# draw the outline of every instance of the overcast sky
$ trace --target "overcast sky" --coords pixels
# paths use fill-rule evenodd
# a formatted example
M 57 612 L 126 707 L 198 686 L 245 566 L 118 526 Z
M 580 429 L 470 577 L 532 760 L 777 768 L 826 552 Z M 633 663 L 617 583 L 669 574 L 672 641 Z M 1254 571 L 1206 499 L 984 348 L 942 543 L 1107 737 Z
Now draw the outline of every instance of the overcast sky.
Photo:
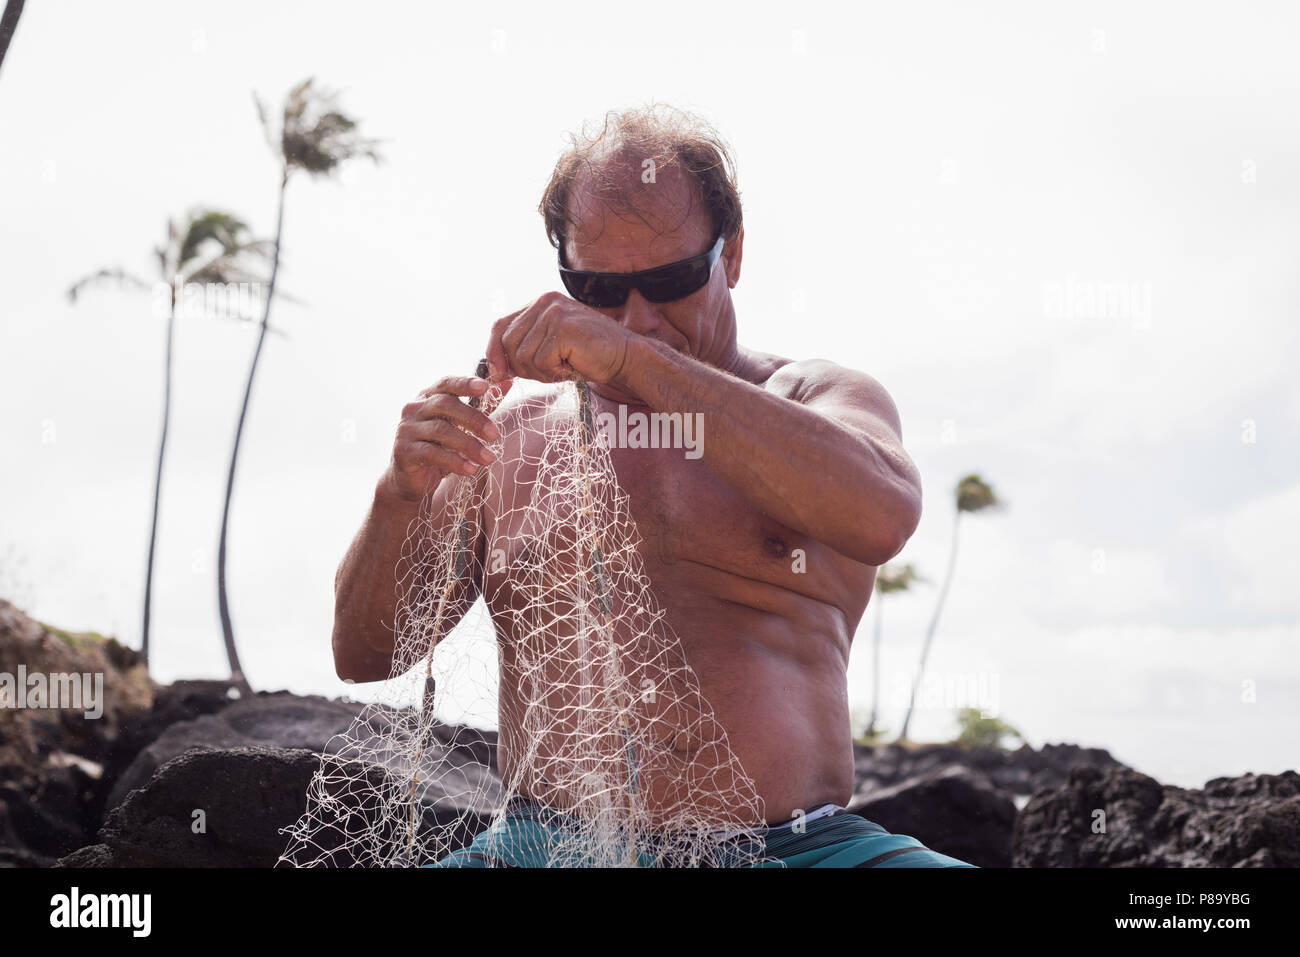
M 874 375 L 901 410 L 905 444 L 924 475 L 926 515 L 900 560 L 914 563 L 931 582 L 888 602 L 883 657 L 884 723 L 895 730 L 949 550 L 954 482 L 978 470 L 1010 505 L 964 520 L 957 572 L 929 664 L 939 680 L 981 676 L 997 713 L 1032 741 L 1096 745 L 1165 782 L 1199 787 L 1209 777 L 1300 765 L 1300 564 L 1292 542 L 1300 521 L 1300 333 L 1300 74 L 1294 6 L 1281 4 L 1003 5 L 798 5 L 780 19 L 698 5 L 537 4 L 29 2 L 0 76 L 0 591 L 51 624 L 110 633 L 137 646 L 165 340 L 149 296 L 101 289 L 70 306 L 63 292 L 81 274 L 115 263 L 149 276 L 167 218 L 198 204 L 231 210 L 264 235 L 273 229 L 278 170 L 259 130 L 251 92 L 275 104 L 297 80 L 316 75 L 383 145 L 384 165 L 357 164 L 338 182 L 293 181 L 285 221 L 283 286 L 303 304 L 277 304 L 241 455 L 230 547 L 230 595 L 245 668 L 257 688 L 342 694 L 329 652 L 333 574 L 387 458 L 402 403 L 443 374 L 471 371 L 494 318 L 559 285 L 536 205 L 567 131 L 613 108 L 660 100 L 704 113 L 735 146 L 745 209 L 745 274 L 734 293 L 743 344 L 794 358 L 825 357 Z M 178 323 L 175 392 L 155 585 L 154 662 L 160 680 L 223 675 L 214 568 L 225 471 L 255 327 L 198 317 Z M 868 703 L 873 602 L 856 641 L 849 690 L 860 707 Z M 920 710 L 911 736 L 939 740 L 955 732 L 949 705 Z

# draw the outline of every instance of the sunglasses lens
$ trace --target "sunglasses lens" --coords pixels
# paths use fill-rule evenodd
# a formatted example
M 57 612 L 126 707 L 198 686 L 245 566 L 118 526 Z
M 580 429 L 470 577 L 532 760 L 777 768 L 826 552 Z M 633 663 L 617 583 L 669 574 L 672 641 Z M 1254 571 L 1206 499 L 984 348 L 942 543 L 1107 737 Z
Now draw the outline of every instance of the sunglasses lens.
M 666 266 L 629 274 L 580 272 L 565 270 L 561 256 L 561 276 L 568 292 L 575 300 L 594 308 L 614 308 L 624 305 L 632 288 L 636 288 L 645 299 L 654 303 L 665 303 L 679 300 L 696 292 L 707 284 L 724 241 L 719 237 L 709 252 Z
M 608 308 L 620 306 L 625 302 L 628 292 L 626 284 L 614 279 L 603 278 L 598 274 L 583 274 L 562 273 L 562 278 L 569 293 L 575 300 L 594 308 Z
M 706 259 L 677 265 L 659 274 L 642 277 L 636 287 L 649 302 L 663 303 L 677 300 L 696 292 L 706 284 L 711 274 L 711 267 Z

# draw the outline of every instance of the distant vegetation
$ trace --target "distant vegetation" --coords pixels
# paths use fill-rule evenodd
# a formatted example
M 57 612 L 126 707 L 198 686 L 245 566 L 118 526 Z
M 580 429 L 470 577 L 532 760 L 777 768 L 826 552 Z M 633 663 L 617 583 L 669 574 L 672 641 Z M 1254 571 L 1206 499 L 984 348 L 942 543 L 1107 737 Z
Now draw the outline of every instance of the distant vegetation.
M 275 232 L 271 244 L 269 281 L 259 333 L 249 367 L 228 468 L 218 550 L 218 607 L 233 680 L 248 686 L 236 652 L 233 623 L 228 600 L 226 576 L 228 529 L 238 458 L 259 362 L 267 335 L 281 257 L 287 187 L 295 173 L 329 177 L 354 158 L 367 158 L 378 163 L 377 141 L 360 136 L 357 121 L 339 110 L 335 93 L 318 87 L 310 77 L 292 89 L 285 99 L 278 126 L 273 122 L 265 104 L 254 95 L 257 111 L 269 145 L 278 162 L 279 193 Z
M 985 716 L 981 710 L 974 708 L 964 708 L 957 713 L 957 721 L 960 732 L 954 743 L 963 748 L 969 749 L 977 747 L 994 748 L 1003 748 L 1002 740 L 1008 737 L 1023 741 L 1023 737 L 1016 729 L 996 718 Z
M 232 680 L 250 691 L 236 648 L 226 585 L 227 547 L 231 507 L 239 451 L 249 411 L 254 382 L 270 325 L 273 298 L 289 298 L 275 288 L 281 258 L 286 190 L 294 173 L 328 177 L 355 157 L 379 161 L 376 141 L 360 136 L 357 121 L 338 109 L 335 95 L 307 80 L 290 90 L 276 123 L 263 103 L 255 97 L 258 114 L 276 159 L 279 194 L 274 237 L 266 239 L 251 237 L 247 223 L 226 211 L 204 208 L 192 209 L 183 219 L 169 221 L 164 242 L 154 250 L 158 281 L 153 284 L 119 266 L 105 267 L 78 280 L 66 292 L 73 303 L 92 286 L 108 283 L 144 291 L 166 289 L 166 340 L 163 367 L 162 423 L 158 443 L 143 606 L 141 653 L 147 666 L 149 657 L 153 582 L 163 475 L 172 400 L 173 343 L 181 290 L 194 286 L 266 285 L 258 336 L 248 370 L 228 468 L 217 556 L 218 607 Z M 23 4 L 10 2 L 14 22 Z M 12 26 L 7 10 L 6 29 Z
M 962 515 L 1004 506 L 991 487 L 977 474 L 970 474 L 960 480 L 954 490 L 955 511 L 949 560 L 934 612 L 925 637 L 907 711 L 898 740 L 905 741 L 915 705 L 916 696 L 924 675 L 928 656 L 954 573 L 958 548 L 958 535 Z
M 116 640 L 93 631 L 81 632 L 73 632 L 43 622 L 38 622 L 51 634 L 60 639 L 70 646 L 78 650 Z
M 66 292 L 73 304 L 90 288 L 106 283 L 156 294 L 160 285 L 167 293 L 162 415 L 154 484 L 150 534 L 146 567 L 141 650 L 146 667 L 149 663 L 153 580 L 163 478 L 173 391 L 173 359 L 176 320 L 181 290 L 193 285 L 262 282 L 262 261 L 270 255 L 270 243 L 250 237 L 247 223 L 227 212 L 196 207 L 180 220 L 168 220 L 164 242 L 154 249 L 158 281 L 155 285 L 119 266 L 105 267 L 74 282 Z
M 880 661 L 883 627 L 884 596 L 909 590 L 914 582 L 924 581 L 910 563 L 897 568 L 892 565 L 885 565 L 878 570 L 874 585 L 874 600 L 876 604 L 875 626 L 872 643 L 872 664 L 873 682 L 871 711 L 865 727 L 860 736 L 862 743 L 871 743 L 884 736 L 884 731 L 878 725 L 881 669 Z

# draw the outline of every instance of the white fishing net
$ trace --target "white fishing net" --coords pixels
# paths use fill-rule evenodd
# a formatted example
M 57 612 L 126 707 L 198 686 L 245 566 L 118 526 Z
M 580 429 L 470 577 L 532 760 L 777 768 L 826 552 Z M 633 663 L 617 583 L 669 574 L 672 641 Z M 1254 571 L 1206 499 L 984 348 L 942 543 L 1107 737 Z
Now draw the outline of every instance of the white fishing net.
M 449 476 L 425 500 L 421 517 L 409 530 L 398 580 L 397 639 L 390 678 L 348 731 L 332 739 L 309 789 L 306 812 L 292 828 L 282 866 L 419 866 L 441 861 L 487 827 L 501 838 L 484 852 L 448 859 L 477 866 L 750 866 L 763 859 L 763 804 L 731 748 L 654 596 L 644 569 L 627 495 L 618 486 L 604 434 L 593 425 L 590 390 L 576 380 L 503 405 L 498 385 L 489 390 L 481 406 L 500 427 L 496 462 L 473 477 Z M 459 719 L 475 715 L 498 721 L 498 745 Z M 531 806 L 544 826 L 520 823 L 512 810 Z M 472 651 L 495 644 L 495 662 Z

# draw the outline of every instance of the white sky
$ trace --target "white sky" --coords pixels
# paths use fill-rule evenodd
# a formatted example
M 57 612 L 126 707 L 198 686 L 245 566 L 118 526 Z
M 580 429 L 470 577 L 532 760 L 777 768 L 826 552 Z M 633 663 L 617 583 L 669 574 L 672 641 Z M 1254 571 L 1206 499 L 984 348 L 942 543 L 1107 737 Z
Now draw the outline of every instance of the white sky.
M 472 370 L 492 319 L 559 284 L 535 205 L 567 130 L 612 108 L 658 99 L 706 113 L 736 147 L 745 206 L 747 258 L 735 297 L 744 344 L 797 358 L 824 356 L 875 375 L 901 407 L 905 442 L 925 477 L 926 517 L 903 555 L 934 582 L 888 604 L 884 648 L 885 724 L 899 727 L 898 677 L 912 672 L 947 554 L 955 479 L 979 470 L 1011 506 L 964 522 L 958 571 L 930 662 L 939 679 L 979 674 L 996 681 L 998 712 L 1031 740 L 1095 744 L 1164 781 L 1197 787 L 1211 776 L 1296 767 L 1300 704 L 1299 564 L 1291 540 L 1300 522 L 1297 235 L 1300 230 L 1300 58 L 1295 57 L 1296 11 L 1286 4 L 1090 4 L 1048 11 L 1038 4 L 800 5 L 775 18 L 690 3 L 613 8 L 603 4 L 457 6 L 386 3 L 29 3 L 0 75 L 0 450 L 0 589 L 47 622 L 113 633 L 136 645 L 161 390 L 162 327 L 147 297 L 103 289 L 71 307 L 62 293 L 81 274 L 115 263 L 148 275 L 167 218 L 198 204 L 231 209 L 265 235 L 273 226 L 277 171 L 257 125 L 251 90 L 273 103 L 308 74 L 343 91 L 345 105 L 384 146 L 384 166 L 357 165 L 339 182 L 294 181 L 286 214 L 284 287 L 306 303 L 276 306 L 281 329 L 264 354 L 241 458 L 231 537 L 230 591 L 244 665 L 256 686 L 340 695 L 329 651 L 333 573 L 385 464 L 402 402 L 444 373 Z M 175 395 L 155 588 L 155 670 L 160 680 L 223 674 L 214 566 L 226 461 L 255 328 L 196 318 L 178 326 Z M 872 608 L 863 624 L 850 671 L 853 699 L 866 705 Z M 951 737 L 951 709 L 920 710 L 913 737 Z M 1133 296 L 1120 315 L 1099 314 L 1086 296 L 1109 289 Z

